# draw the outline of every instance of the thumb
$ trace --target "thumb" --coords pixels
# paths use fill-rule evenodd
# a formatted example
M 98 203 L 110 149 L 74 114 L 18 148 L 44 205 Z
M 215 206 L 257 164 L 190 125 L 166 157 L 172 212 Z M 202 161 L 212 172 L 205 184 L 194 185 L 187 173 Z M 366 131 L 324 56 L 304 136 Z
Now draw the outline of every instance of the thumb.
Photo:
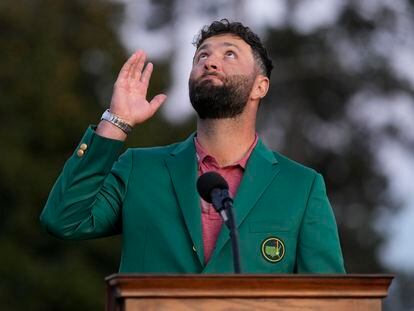
M 155 113 L 165 101 L 167 97 L 165 94 L 158 94 L 160 95 L 156 95 L 150 102 L 150 107 L 152 114 L 156 114 Z

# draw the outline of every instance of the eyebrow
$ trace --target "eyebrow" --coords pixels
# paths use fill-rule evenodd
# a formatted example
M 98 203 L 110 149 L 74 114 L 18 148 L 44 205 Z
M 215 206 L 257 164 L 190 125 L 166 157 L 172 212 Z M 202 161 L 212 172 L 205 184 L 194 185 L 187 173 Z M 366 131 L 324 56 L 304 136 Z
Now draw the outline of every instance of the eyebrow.
M 231 47 L 235 47 L 236 49 L 240 51 L 240 48 L 236 45 L 232 43 L 228 42 L 222 42 L 224 43 L 220 43 L 219 46 Z M 197 48 L 196 55 L 198 52 L 199 51 L 210 47 L 212 45 L 209 43 L 203 43 L 198 49 Z

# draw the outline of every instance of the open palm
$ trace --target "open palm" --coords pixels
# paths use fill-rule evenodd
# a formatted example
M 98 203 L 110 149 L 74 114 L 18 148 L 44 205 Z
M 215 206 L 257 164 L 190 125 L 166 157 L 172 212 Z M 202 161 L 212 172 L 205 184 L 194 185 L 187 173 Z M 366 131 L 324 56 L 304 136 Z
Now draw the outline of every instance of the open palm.
M 166 95 L 162 94 L 159 94 L 150 101 L 146 99 L 149 82 L 152 74 L 153 68 L 152 63 L 149 63 L 144 67 L 146 59 L 146 54 L 142 51 L 137 51 L 127 61 L 122 68 L 115 83 L 114 90 L 111 102 L 110 111 L 123 119 L 132 126 L 143 122 L 152 117 L 161 105 L 166 100 Z

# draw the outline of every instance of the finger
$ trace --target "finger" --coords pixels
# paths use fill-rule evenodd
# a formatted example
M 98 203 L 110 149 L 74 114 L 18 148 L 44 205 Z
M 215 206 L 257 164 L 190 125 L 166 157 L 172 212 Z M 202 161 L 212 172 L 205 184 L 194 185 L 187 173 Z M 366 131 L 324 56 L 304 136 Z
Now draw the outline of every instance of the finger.
M 161 94 L 157 95 L 152 99 L 150 103 L 150 107 L 152 115 L 155 114 L 155 113 L 165 101 L 167 98 L 168 97 L 164 94 Z
M 134 65 L 137 58 L 142 52 L 143 51 L 138 51 L 129 57 L 129 58 L 125 63 L 121 69 L 119 75 L 118 74 L 118 79 L 126 79 L 129 75 Z
M 152 63 L 148 63 L 145 67 L 145 68 L 141 76 L 141 82 L 148 86 L 149 82 L 150 79 L 153 71 L 153 65 Z
M 132 69 L 130 73 L 130 78 L 139 81 L 141 77 L 142 71 L 143 68 L 146 60 L 146 55 L 143 51 L 139 56 L 134 64 Z

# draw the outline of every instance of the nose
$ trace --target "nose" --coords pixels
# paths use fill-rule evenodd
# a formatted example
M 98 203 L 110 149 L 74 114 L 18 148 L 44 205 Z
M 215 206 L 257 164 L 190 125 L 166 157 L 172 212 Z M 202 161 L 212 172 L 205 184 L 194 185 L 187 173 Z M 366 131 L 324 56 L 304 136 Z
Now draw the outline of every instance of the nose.
M 211 71 L 217 71 L 219 67 L 217 60 L 213 57 L 209 56 L 207 60 L 205 60 L 204 65 L 205 70 Z

